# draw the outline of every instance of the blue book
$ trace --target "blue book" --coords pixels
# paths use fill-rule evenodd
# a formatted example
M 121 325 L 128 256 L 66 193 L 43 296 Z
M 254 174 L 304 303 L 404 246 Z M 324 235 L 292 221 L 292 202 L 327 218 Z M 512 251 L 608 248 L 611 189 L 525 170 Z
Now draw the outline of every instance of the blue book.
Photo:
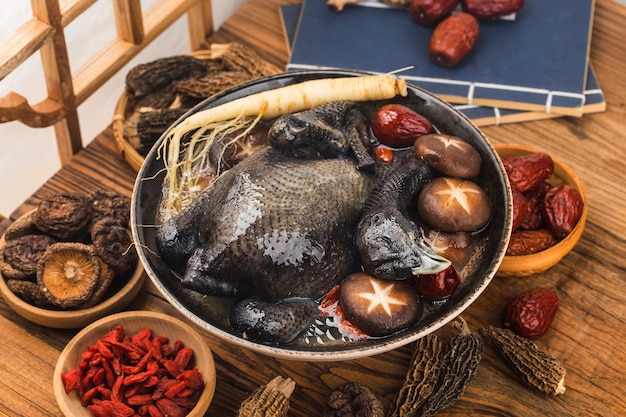
M 387 73 L 409 67 L 397 75 L 452 103 L 538 112 L 551 114 L 581 116 L 584 112 L 586 98 L 584 91 L 587 85 L 589 47 L 595 0 L 571 0 L 565 4 L 558 0 L 527 0 L 514 21 L 504 20 L 482 23 L 479 41 L 473 50 L 456 66 L 447 68 L 433 64 L 428 55 L 428 45 L 433 28 L 419 25 L 412 20 L 407 10 L 381 7 L 349 6 L 338 12 L 327 6 L 325 0 L 304 0 L 300 8 L 293 34 L 291 57 L 286 70 L 321 68 L 335 68 L 361 70 L 376 73 Z

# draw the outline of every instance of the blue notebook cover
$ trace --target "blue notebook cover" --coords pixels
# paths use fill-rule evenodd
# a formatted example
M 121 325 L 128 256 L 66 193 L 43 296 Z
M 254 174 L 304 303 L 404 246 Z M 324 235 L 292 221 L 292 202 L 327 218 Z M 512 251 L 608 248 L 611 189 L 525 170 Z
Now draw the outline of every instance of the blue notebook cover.
M 485 126 L 544 119 L 562 116 L 555 113 L 549 113 L 538 111 L 527 111 L 494 107 L 482 106 L 471 104 L 456 104 L 455 107 L 462 112 L 478 126 Z M 598 83 L 590 63 L 584 92 L 585 100 L 583 106 L 583 114 L 601 112 L 606 109 L 606 102 L 602 91 Z M 282 19 L 283 28 L 288 49 L 290 51 L 295 35 L 301 8 L 301 4 L 289 4 L 280 7 L 280 12 Z
M 565 3 L 559 0 L 527 0 L 514 21 L 504 20 L 481 23 L 480 38 L 475 48 L 456 67 L 446 68 L 435 65 L 428 56 L 428 45 L 433 28 L 417 25 L 406 10 L 391 8 L 349 6 L 338 12 L 327 6 L 325 0 L 305 0 L 302 4 L 295 29 L 291 57 L 287 69 L 336 68 L 363 70 L 376 73 L 389 73 L 405 67 L 413 67 L 398 74 L 415 84 L 452 103 L 467 104 L 579 116 L 584 112 L 589 46 L 595 0 L 571 0 Z

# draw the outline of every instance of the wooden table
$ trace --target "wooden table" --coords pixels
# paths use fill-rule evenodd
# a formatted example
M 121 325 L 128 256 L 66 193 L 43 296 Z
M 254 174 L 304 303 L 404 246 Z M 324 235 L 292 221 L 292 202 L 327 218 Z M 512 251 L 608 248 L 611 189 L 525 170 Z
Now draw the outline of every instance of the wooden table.
M 626 351 L 623 347 L 626 329 L 626 171 L 623 165 L 626 160 L 626 62 L 624 50 L 626 35 L 626 8 L 610 0 L 597 0 L 591 48 L 591 59 L 608 103 L 607 112 L 576 118 L 564 118 L 485 128 L 484 132 L 493 142 L 520 143 L 544 149 L 557 156 L 576 171 L 585 185 L 589 203 L 587 227 L 581 241 L 561 263 L 544 273 L 526 278 L 495 278 L 486 291 L 463 315 L 472 328 L 499 323 L 499 315 L 506 301 L 523 290 L 537 286 L 554 288 L 560 299 L 560 308 L 552 329 L 536 344 L 561 360 L 567 368 L 566 394 L 550 399 L 521 385 L 491 348 L 487 347 L 476 377 L 461 400 L 441 415 L 580 416 L 626 416 Z M 343 362 L 305 363 L 269 358 L 225 344 L 206 334 L 216 360 L 218 381 L 214 400 L 207 416 L 233 416 L 241 401 L 260 385 L 279 375 L 292 378 L 298 384 L 291 400 L 291 416 L 316 416 L 330 391 L 345 381 L 363 381 L 379 395 L 387 408 L 399 387 L 406 370 L 411 350 L 410 346 L 368 358 Z M 52 390 L 53 369 L 60 352 L 76 331 L 53 330 L 30 323 L 16 314 L 2 301 L 0 307 L 0 416 L 60 416 Z M 107 128 L 65 168 L 60 171 L 10 216 L 13 220 L 35 206 L 42 196 L 60 190 L 87 191 L 100 185 L 130 195 L 135 174 L 116 152 L 111 128 Z M 266 60 L 280 67 L 286 63 L 287 57 L 277 6 L 298 0 L 251 0 L 208 40 L 214 42 L 238 41 L 250 45 Z M 183 318 L 147 281 L 145 287 L 128 308 L 164 311 Z M 0 224 L 0 233 L 6 228 L 10 219 Z

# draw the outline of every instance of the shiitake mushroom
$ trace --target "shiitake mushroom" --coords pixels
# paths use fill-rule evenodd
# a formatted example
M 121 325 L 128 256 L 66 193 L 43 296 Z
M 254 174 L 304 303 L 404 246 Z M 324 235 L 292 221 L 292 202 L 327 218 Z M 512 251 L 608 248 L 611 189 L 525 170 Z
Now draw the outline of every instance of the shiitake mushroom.
M 465 141 L 455 136 L 437 133 L 420 136 L 414 143 L 414 149 L 417 155 L 434 168 L 445 175 L 453 177 L 464 178 L 471 178 L 475 177 L 479 174 L 481 166 L 481 157 L 474 147 Z
M 92 246 L 74 242 L 60 242 L 50 246 L 39 261 L 37 273 L 37 281 L 45 296 L 51 304 L 61 308 L 73 308 L 87 301 L 94 291 L 99 281 L 101 270 L 101 261 Z
M 472 181 L 449 177 L 438 177 L 426 185 L 419 194 L 417 208 L 419 215 L 427 224 L 436 229 L 446 232 L 474 231 L 480 229 L 487 223 L 491 216 L 491 208 L 488 197 L 482 188 Z
M 366 273 L 359 272 L 350 275 L 342 283 L 339 290 L 339 305 L 347 320 L 366 333 L 371 336 L 386 336 L 405 328 L 415 323 L 421 318 L 423 307 L 417 294 L 411 285 L 406 280 L 398 281 L 384 280 L 378 279 Z

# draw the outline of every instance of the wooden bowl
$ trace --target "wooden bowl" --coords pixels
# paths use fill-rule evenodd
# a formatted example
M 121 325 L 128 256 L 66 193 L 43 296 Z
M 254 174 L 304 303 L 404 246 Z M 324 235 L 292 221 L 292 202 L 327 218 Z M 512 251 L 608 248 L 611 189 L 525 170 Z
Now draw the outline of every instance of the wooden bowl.
M 142 287 L 145 278 L 145 274 L 141 262 L 137 262 L 137 266 L 127 281 L 121 288 L 111 295 L 105 294 L 102 301 L 89 308 L 69 310 L 56 310 L 37 307 L 25 301 L 13 293 L 8 287 L 4 278 L 0 272 L 0 293 L 6 302 L 17 314 L 34 323 L 47 327 L 61 329 L 68 329 L 81 328 L 102 317 L 120 311 L 132 301 Z M 0 238 L 0 253 L 7 242 L 3 234 Z M 28 212 L 25 216 L 31 215 Z
M 556 183 L 561 182 L 573 186 L 579 191 L 584 203 L 582 214 L 577 224 L 570 234 L 553 246 L 545 250 L 533 254 L 520 256 L 504 256 L 497 273 L 498 276 L 527 276 L 543 272 L 558 263 L 565 255 L 571 251 L 580 239 L 585 226 L 587 214 L 587 199 L 581 182 L 574 171 L 557 158 L 551 155 L 554 165 L 554 172 L 550 181 Z M 506 157 L 541 152 L 541 150 L 521 145 L 495 144 L 494 148 L 500 157 Z
M 58 359 L 53 376 L 53 387 L 58 406 L 65 416 L 70 417 L 92 416 L 87 408 L 81 405 L 79 395 L 74 391 L 66 395 L 64 383 L 61 378 L 61 373 L 77 367 L 82 353 L 116 325 L 122 325 L 126 335 L 131 336 L 145 328 L 150 328 L 155 335 L 167 337 L 171 346 L 178 339 L 186 346 L 193 350 L 193 354 L 191 366 L 196 366 L 204 378 L 205 386 L 197 400 L 197 404 L 188 415 L 188 417 L 198 417 L 204 415 L 210 404 L 214 394 L 216 379 L 214 360 L 211 352 L 201 335 L 190 326 L 179 320 L 163 313 L 144 311 L 129 311 L 110 315 L 91 324 L 78 333 L 66 346 Z

